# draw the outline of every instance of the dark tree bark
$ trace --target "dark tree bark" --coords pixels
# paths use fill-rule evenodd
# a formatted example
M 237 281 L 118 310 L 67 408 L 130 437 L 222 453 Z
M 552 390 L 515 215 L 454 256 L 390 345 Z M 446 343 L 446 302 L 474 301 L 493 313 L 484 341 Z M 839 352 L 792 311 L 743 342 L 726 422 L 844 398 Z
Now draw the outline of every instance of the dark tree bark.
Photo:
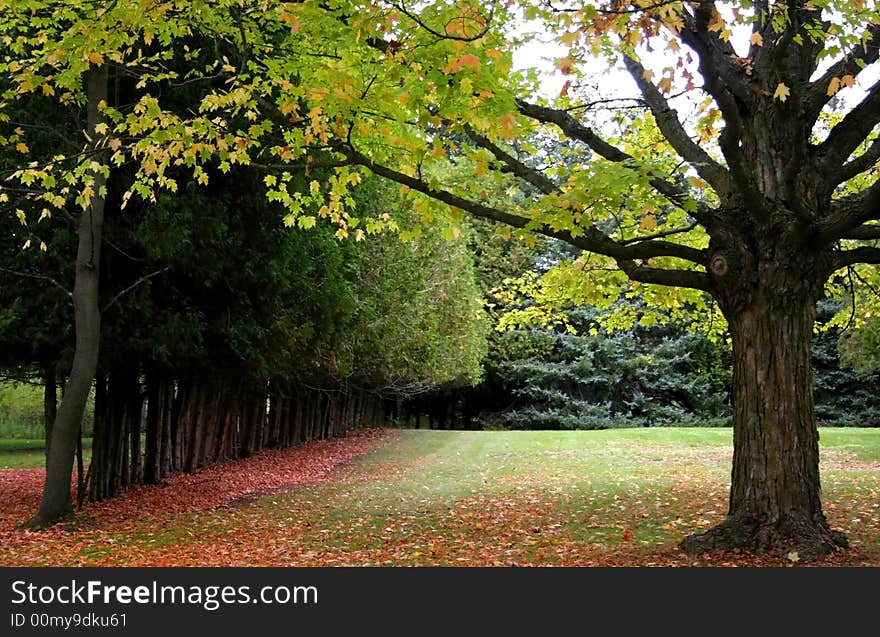
M 43 370 L 43 377 L 44 393 L 43 402 L 46 462 L 48 463 L 50 452 L 53 426 L 57 415 L 57 380 L 55 366 L 53 363 L 48 363 Z
M 816 300 L 822 289 L 821 267 L 814 259 L 780 262 L 767 253 L 758 271 L 744 278 L 758 284 L 741 286 L 737 278 L 733 293 L 722 297 L 722 308 L 728 320 L 733 349 L 734 452 L 728 517 L 722 524 L 704 533 L 686 538 L 680 546 L 690 554 L 714 549 L 785 553 L 796 549 L 800 559 L 811 560 L 848 545 L 843 534 L 831 530 L 821 509 L 818 434 L 814 412 L 811 340 L 816 314 Z
M 105 181 L 101 171 L 92 171 L 94 195 L 89 206 L 80 214 L 78 222 L 78 241 L 73 298 L 76 340 L 74 356 L 61 404 L 53 427 L 45 481 L 38 513 L 30 520 L 30 526 L 41 527 L 51 524 L 71 514 L 73 510 L 71 499 L 71 477 L 77 438 L 89 393 L 97 368 L 100 334 L 99 287 L 99 262 L 105 203 L 102 193 Z M 106 66 L 93 66 L 87 75 L 87 110 L 88 130 L 92 139 L 99 139 L 95 129 L 104 120 L 97 105 L 107 99 L 108 73 Z
M 146 394 L 147 410 L 145 424 L 145 453 L 143 467 L 143 482 L 147 484 L 157 484 L 162 478 L 161 462 L 164 404 L 164 385 L 155 374 L 148 374 L 146 378 Z

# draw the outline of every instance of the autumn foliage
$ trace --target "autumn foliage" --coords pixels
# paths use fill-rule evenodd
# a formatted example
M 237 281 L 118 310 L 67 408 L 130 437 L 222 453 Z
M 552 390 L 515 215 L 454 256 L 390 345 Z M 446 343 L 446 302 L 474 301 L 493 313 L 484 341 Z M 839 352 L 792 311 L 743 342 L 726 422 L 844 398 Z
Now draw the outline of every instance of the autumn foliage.
M 176 474 L 161 485 L 131 487 L 112 500 L 89 504 L 73 521 L 38 534 L 15 527 L 39 496 L 41 470 L 0 470 L 0 563 L 5 565 L 310 566 L 797 566 L 803 563 L 796 554 L 756 556 L 736 551 L 688 556 L 674 546 L 683 529 L 707 528 L 723 517 L 727 501 L 723 467 L 729 462 L 729 447 L 703 444 L 671 445 L 660 431 L 654 445 L 618 432 L 529 433 L 360 430 L 341 437 L 213 466 L 192 475 Z M 852 452 L 839 446 L 823 453 L 829 518 L 853 537 L 854 547 L 818 561 L 816 565 L 880 565 L 880 518 L 876 505 L 880 482 L 864 473 L 877 474 L 878 462 L 858 459 Z M 506 447 L 524 435 L 548 441 L 540 446 Z M 470 451 L 479 445 L 476 463 Z

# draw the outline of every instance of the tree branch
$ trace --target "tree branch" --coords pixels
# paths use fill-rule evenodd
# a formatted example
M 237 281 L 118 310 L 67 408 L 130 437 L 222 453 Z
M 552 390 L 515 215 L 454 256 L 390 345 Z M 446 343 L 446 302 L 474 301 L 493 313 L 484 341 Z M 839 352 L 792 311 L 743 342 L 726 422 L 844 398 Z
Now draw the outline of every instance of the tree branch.
M 860 174 L 865 172 L 875 166 L 880 159 L 880 137 L 877 137 L 871 144 L 862 154 L 842 166 L 839 170 L 835 172 L 831 178 L 831 185 L 837 185 L 845 182 Z
M 831 98 L 828 94 L 828 87 L 833 78 L 838 78 L 848 75 L 856 76 L 867 66 L 877 61 L 880 56 L 880 24 L 875 24 L 868 28 L 862 39 L 865 44 L 861 49 L 840 59 L 829 67 L 822 76 L 808 85 L 804 92 L 804 112 L 809 121 L 815 121 L 821 111 Z
M 696 7 L 693 14 L 683 11 L 684 26 L 679 33 L 681 40 L 697 53 L 700 61 L 700 71 L 705 83 L 706 90 L 715 98 L 725 115 L 732 117 L 738 113 L 734 97 L 743 105 L 751 106 L 755 99 L 755 95 L 742 69 L 735 64 L 733 60 L 736 56 L 736 52 L 732 45 L 709 31 L 708 27 L 717 11 L 714 2 L 703 2 Z
M 558 239 L 583 250 L 619 259 L 628 260 L 647 259 L 664 256 L 677 258 L 701 265 L 705 264 L 706 256 L 703 250 L 664 241 L 648 241 L 635 245 L 625 246 L 610 238 L 592 225 L 582 229 L 577 234 L 567 230 L 557 230 L 525 217 L 509 213 L 490 206 L 461 197 L 445 190 L 434 189 L 424 181 L 379 164 L 349 145 L 338 150 L 343 153 L 353 162 L 363 166 L 376 174 L 406 186 L 430 197 L 478 217 L 502 223 L 516 228 L 531 229 L 546 236 Z
M 699 224 L 695 222 L 685 227 L 672 229 L 647 236 L 637 237 L 619 241 L 620 245 L 629 245 L 645 241 L 651 241 L 679 234 L 685 234 L 695 229 Z
M 545 194 L 551 194 L 560 190 L 551 180 L 538 170 L 528 166 L 499 147 L 488 138 L 478 133 L 470 125 L 465 125 L 464 131 L 470 139 L 479 146 L 489 151 L 501 162 L 507 167 L 508 171 L 532 185 Z
M 170 265 L 161 269 L 144 276 L 135 281 L 135 282 L 122 290 L 113 297 L 102 309 L 102 313 L 105 312 L 121 298 L 121 297 L 150 279 L 163 273 L 170 269 Z
M 568 112 L 533 104 L 518 99 L 517 106 L 520 113 L 537 121 L 556 125 L 567 137 L 580 141 L 604 158 L 617 163 L 635 163 L 635 158 L 610 144 L 600 137 L 591 129 L 583 125 Z M 696 210 L 692 204 L 694 200 L 688 193 L 672 183 L 658 177 L 651 177 L 648 182 L 659 193 L 676 206 L 681 208 L 706 226 L 714 221 L 715 212 L 704 204 L 696 202 Z
M 661 269 L 643 266 L 629 260 L 616 260 L 619 267 L 630 279 L 641 283 L 661 285 L 673 287 L 683 287 L 706 291 L 710 291 L 710 280 L 707 274 L 697 271 Z
M 827 138 L 819 146 L 817 151 L 822 159 L 822 166 L 827 173 L 836 174 L 855 150 L 870 134 L 874 128 L 880 121 L 880 80 L 871 87 L 865 98 L 844 117 L 830 132 Z
M 52 277 L 13 270 L 4 267 L 0 267 L 0 272 L 4 272 L 11 275 L 45 281 L 53 285 L 63 291 L 68 298 L 72 298 L 72 292 Z
M 667 139 L 677 153 L 695 169 L 701 177 L 709 183 L 721 198 L 730 190 L 729 176 L 726 170 L 690 138 L 678 118 L 676 111 L 670 107 L 667 101 L 654 84 L 646 79 L 644 66 L 636 59 L 624 54 L 624 64 L 636 83 L 651 111 L 663 136 Z
M 880 225 L 862 225 L 843 233 L 841 238 L 855 240 L 880 240 Z
M 871 187 L 859 193 L 842 198 L 832 202 L 830 213 L 815 225 L 815 238 L 821 246 L 833 243 L 847 236 L 850 232 L 854 231 L 868 221 L 880 219 L 880 180 L 876 180 Z
M 840 250 L 833 255 L 830 268 L 832 272 L 845 267 L 859 263 L 874 264 L 880 264 L 880 248 L 865 246 L 859 247 L 847 250 Z

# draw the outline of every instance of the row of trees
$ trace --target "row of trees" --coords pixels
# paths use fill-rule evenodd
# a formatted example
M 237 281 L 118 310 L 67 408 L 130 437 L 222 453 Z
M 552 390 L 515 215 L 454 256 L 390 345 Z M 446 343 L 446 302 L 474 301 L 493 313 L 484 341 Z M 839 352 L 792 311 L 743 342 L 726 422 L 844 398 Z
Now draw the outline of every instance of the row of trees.
M 176 471 L 195 471 L 211 462 L 334 435 L 356 426 L 379 426 L 389 404 L 438 386 L 473 383 L 479 376 L 488 327 L 482 309 L 471 256 L 463 244 L 447 242 L 440 231 L 428 229 L 404 243 L 390 234 L 366 241 L 342 240 L 324 223 L 310 230 L 286 227 L 280 206 L 267 200 L 262 172 L 240 166 L 226 173 L 211 170 L 207 187 L 183 180 L 179 192 L 159 195 L 155 202 L 134 202 L 122 209 L 121 200 L 135 173 L 122 166 L 107 183 L 106 231 L 98 248 L 102 264 L 100 294 L 102 348 L 96 370 L 93 421 L 86 424 L 93 437 L 91 466 L 80 472 L 80 497 L 106 498 L 128 483 L 156 483 Z M 37 379 L 44 384 L 47 439 L 51 443 L 58 388 L 63 388 L 75 348 L 69 319 L 75 235 L 66 221 L 25 223 L 13 214 L 0 218 L 5 239 L 0 261 L 0 366 L 6 376 Z M 351 195 L 361 213 L 403 223 L 411 212 L 399 193 L 374 179 L 361 184 Z M 35 125 L 29 142 L 49 146 Z M 11 205 L 24 206 L 27 197 L 11 195 Z M 309 184 L 301 173 L 299 187 L 306 192 Z

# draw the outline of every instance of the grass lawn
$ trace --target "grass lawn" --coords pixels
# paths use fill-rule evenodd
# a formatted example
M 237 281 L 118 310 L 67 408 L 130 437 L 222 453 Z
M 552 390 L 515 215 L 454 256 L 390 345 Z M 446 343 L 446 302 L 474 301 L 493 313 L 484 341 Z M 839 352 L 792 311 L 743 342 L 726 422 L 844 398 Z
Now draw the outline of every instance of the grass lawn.
M 43 467 L 45 458 L 43 439 L 0 439 L 0 469 L 11 468 L 18 469 Z M 83 439 L 84 462 L 88 464 L 90 457 L 91 439 Z
M 160 524 L 133 521 L 124 528 L 90 528 L 87 514 L 67 532 L 80 543 L 75 554 L 61 563 L 95 564 L 264 565 L 653 565 L 730 564 L 785 565 L 787 559 L 729 555 L 688 558 L 675 549 L 678 541 L 688 533 L 703 530 L 723 519 L 726 510 L 731 462 L 731 429 L 661 428 L 570 432 L 484 432 L 398 431 L 391 442 L 334 470 L 325 482 L 237 500 L 223 506 L 168 518 Z M 853 548 L 825 560 L 825 565 L 850 564 L 880 565 L 880 429 L 821 429 L 823 501 L 831 525 L 848 533 Z M 0 548 L 0 563 L 31 563 L 25 542 Z

